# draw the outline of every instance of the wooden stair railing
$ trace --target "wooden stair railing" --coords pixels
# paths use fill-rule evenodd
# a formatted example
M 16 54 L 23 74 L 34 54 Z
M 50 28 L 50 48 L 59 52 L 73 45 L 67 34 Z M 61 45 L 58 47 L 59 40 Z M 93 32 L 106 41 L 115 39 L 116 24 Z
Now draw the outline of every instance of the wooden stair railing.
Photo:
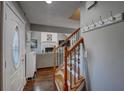
M 68 53 L 67 46 L 65 46 L 64 51 L 65 52 L 64 59 L 64 91 L 67 91 L 68 90 L 67 77 L 67 59 Z
M 79 36 L 80 38 L 80 28 L 77 28 L 79 29 L 75 29 L 77 30 L 73 32 L 64 40 L 66 41 L 62 43 L 58 46 L 54 46 L 53 53 L 53 59 L 54 63 L 53 61 L 54 65 L 54 72 L 56 68 L 58 65 L 62 65 L 60 64 L 65 60 L 63 60 L 64 58 L 64 46 L 68 43 L 71 43 L 67 46 L 69 47 L 70 44 L 70 48 L 75 42 L 74 41 L 74 37 L 75 38 L 77 39 L 75 41 L 78 40 Z M 59 61 L 63 61 L 61 62 L 57 62 Z M 62 51 L 61 52 L 61 53 L 58 52 Z M 59 56 L 60 60 L 58 58 Z M 59 64 L 57 63 L 61 63 Z M 70 41 L 71 41 L 72 42 L 70 42 Z M 57 60 L 56 61 L 56 59 L 57 59 Z
M 67 40 L 68 40 L 72 37 L 81 30 L 80 29 L 79 27 L 76 31 L 72 32 L 73 33 L 69 35 L 66 39 Z
M 69 90 L 73 90 L 77 87 L 78 84 L 79 86 L 79 80 L 80 82 L 84 80 L 81 76 L 80 73 L 80 45 L 84 43 L 83 39 L 84 38 L 80 37 L 80 28 L 79 28 L 75 31 L 65 39 L 65 43 L 64 41 L 63 43 L 56 47 L 54 47 L 53 52 L 54 69 L 54 76 L 53 74 L 54 80 L 55 82 L 55 74 L 57 69 L 65 68 L 64 69 L 64 74 L 63 72 L 64 76 L 63 85 L 63 90 L 67 91 Z M 68 86 L 68 80 L 70 81 Z M 69 70 L 68 68 L 69 66 Z M 69 74 L 69 78 L 68 76 Z M 74 86 L 75 84 L 76 86 Z
M 64 63 L 65 61 L 64 68 L 64 90 L 67 91 L 68 90 L 67 79 L 67 77 L 68 79 L 67 74 L 70 74 L 70 89 L 71 89 L 73 84 L 72 83 L 72 76 L 74 77 L 74 84 L 78 83 L 76 81 L 80 80 L 81 76 L 80 78 L 80 66 L 79 68 L 80 64 L 80 57 L 79 59 L 80 55 L 79 52 L 80 54 L 80 45 L 83 44 L 84 44 L 83 38 L 81 37 L 73 46 L 68 49 L 67 48 L 65 45 L 65 55 L 64 60 L 65 58 Z M 69 62 L 70 66 L 70 73 L 66 73 L 69 71 L 67 71 L 68 59 L 70 59 L 70 64 Z M 73 55 L 75 59 L 74 63 L 74 67 L 73 67 L 72 66 L 72 61 L 71 63 L 72 59 L 72 55 Z M 74 68 L 74 75 L 72 75 L 72 67 L 73 68 Z M 76 59 L 76 54 L 77 56 L 77 62 Z M 77 78 L 76 77 L 76 71 L 77 73 Z M 75 79 L 79 79 L 77 80 Z
M 65 41 L 70 42 L 70 46 L 72 46 L 74 43 L 75 45 L 75 43 L 80 37 L 80 28 L 77 29 L 77 30 L 73 32 L 67 37 Z

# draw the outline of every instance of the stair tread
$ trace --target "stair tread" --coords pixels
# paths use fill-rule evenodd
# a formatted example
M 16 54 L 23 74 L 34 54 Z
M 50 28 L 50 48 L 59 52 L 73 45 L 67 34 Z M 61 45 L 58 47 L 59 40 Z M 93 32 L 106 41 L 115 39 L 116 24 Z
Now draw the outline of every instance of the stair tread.
M 76 71 L 74 71 L 74 64 L 72 64 L 72 73 L 76 72 L 76 77 L 78 73 L 78 68 L 76 66 Z M 62 66 L 55 71 L 58 72 L 60 70 L 64 72 L 64 65 Z M 67 70 L 70 71 L 70 69 L 71 65 L 69 64 L 67 64 Z
M 55 77 L 56 79 L 57 86 L 61 89 L 59 90 L 63 90 L 64 80 L 62 77 L 63 76 L 58 75 Z M 82 78 L 75 83 L 77 84 L 73 84 L 71 89 L 68 90 L 76 90 L 81 84 L 82 82 L 83 84 L 84 78 Z M 69 87 L 71 86 L 69 85 L 68 85 Z
M 64 69 L 62 69 L 58 71 L 55 73 L 55 76 L 60 76 L 64 78 Z M 83 76 L 80 75 L 79 80 L 78 77 L 74 77 L 74 75 L 71 75 L 72 80 L 72 84 L 74 84 L 74 78 L 75 78 L 77 82 L 81 80 L 82 78 L 83 80 Z M 68 70 L 67 75 L 67 80 L 70 81 L 70 72 Z M 67 83 L 70 85 L 70 82 Z
M 57 85 L 61 91 L 62 89 L 63 91 L 63 82 L 64 82 L 62 77 L 59 75 L 55 77 L 55 82 L 56 80 Z

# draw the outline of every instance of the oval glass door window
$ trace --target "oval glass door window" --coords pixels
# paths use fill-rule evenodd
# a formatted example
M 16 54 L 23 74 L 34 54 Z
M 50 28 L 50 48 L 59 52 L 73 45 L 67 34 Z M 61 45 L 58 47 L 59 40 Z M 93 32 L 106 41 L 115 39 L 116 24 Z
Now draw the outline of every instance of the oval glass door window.
M 13 62 L 15 67 L 17 68 L 18 67 L 20 62 L 19 58 L 20 54 L 19 51 L 20 53 L 19 48 L 19 32 L 17 27 L 16 30 L 13 35 Z

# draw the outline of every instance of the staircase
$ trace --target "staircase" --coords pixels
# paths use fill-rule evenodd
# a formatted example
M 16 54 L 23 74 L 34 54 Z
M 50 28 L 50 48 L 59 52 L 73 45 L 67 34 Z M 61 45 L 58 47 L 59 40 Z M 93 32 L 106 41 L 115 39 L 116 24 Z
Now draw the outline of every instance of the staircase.
M 80 28 L 77 29 L 77 30 L 72 33 L 72 34 L 67 37 L 63 43 L 56 47 L 54 47 L 53 54 L 54 70 L 54 82 L 56 86 L 59 91 L 77 91 L 85 89 L 86 86 L 85 79 L 81 73 L 80 68 L 81 68 L 80 65 L 81 62 L 80 57 L 80 50 L 82 47 L 80 46 L 84 46 L 84 42 L 83 37 L 80 37 Z

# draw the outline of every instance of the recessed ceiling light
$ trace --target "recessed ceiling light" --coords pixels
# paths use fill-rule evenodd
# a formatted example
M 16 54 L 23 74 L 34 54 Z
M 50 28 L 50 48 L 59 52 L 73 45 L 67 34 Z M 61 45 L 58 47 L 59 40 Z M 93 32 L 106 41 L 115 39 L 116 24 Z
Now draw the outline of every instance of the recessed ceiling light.
M 53 2 L 49 0 L 46 1 L 47 4 L 51 4 Z

